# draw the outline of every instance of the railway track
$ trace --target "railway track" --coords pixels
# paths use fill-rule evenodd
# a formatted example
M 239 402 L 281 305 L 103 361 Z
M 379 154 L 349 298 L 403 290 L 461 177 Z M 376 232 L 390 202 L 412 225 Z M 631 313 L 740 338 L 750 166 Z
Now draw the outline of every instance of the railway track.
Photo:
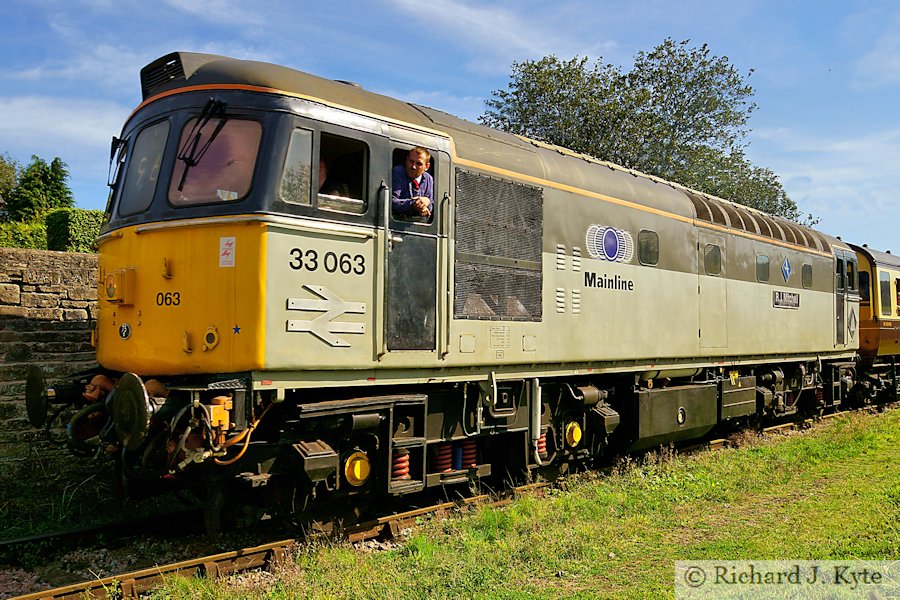
M 202 509 L 190 509 L 160 514 L 148 515 L 140 518 L 97 525 L 0 540 L 0 559 L 15 556 L 20 549 L 36 545 L 55 548 L 72 547 L 77 545 L 94 543 L 100 540 L 113 541 L 144 534 L 149 530 L 161 535 L 179 532 L 185 534 L 202 534 Z
M 13 600 L 72 600 L 88 598 L 138 598 L 140 594 L 152 590 L 167 578 L 177 574 L 182 576 L 216 578 L 256 569 L 270 569 L 290 556 L 291 549 L 300 544 L 325 534 L 320 533 L 298 538 L 282 539 L 254 546 L 130 572 L 15 597 Z M 482 494 L 380 517 L 364 522 L 343 527 L 330 535 L 355 543 L 376 538 L 393 538 L 399 536 L 403 529 L 414 526 L 421 517 L 430 515 L 441 518 L 450 512 L 477 506 L 499 507 L 510 503 L 515 497 L 525 494 L 539 494 L 552 484 L 541 482 L 515 487 L 496 494 Z M 770 426 L 760 430 L 763 435 L 790 429 L 805 429 L 818 419 L 804 419 Z M 680 451 L 713 450 L 725 448 L 730 442 L 722 437 L 684 448 Z M 882 412 L 889 409 L 900 409 L 900 401 L 889 404 L 866 408 L 862 410 Z M 827 414 L 817 418 L 824 420 L 847 415 L 851 410 Z M 20 538 L 19 543 L 28 538 Z
M 165 578 L 178 574 L 183 576 L 215 578 L 253 569 L 270 568 L 288 557 L 292 548 L 309 539 L 284 539 L 237 550 L 135 571 L 15 597 L 13 600 L 81 600 L 85 598 L 137 598 L 141 593 L 149 591 L 161 584 Z M 414 525 L 417 519 L 427 515 L 444 516 L 447 512 L 474 506 L 503 506 L 521 494 L 538 493 L 551 484 L 541 482 L 516 487 L 497 494 L 483 494 L 381 517 L 365 522 L 344 527 L 339 532 L 342 538 L 352 542 L 357 542 L 378 537 L 390 538 L 398 535 L 402 529 Z

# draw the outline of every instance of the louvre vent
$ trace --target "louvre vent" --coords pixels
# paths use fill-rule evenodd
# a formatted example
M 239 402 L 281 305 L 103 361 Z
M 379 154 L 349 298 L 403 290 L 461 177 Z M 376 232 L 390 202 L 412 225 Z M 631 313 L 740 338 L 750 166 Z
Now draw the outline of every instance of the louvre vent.
M 830 247 L 825 238 L 816 232 L 783 219 L 770 217 L 761 213 L 752 211 L 740 205 L 723 202 L 708 196 L 702 195 L 689 191 L 684 191 L 694 206 L 697 219 L 744 230 L 751 233 L 826 252 Z
M 185 75 L 183 64 L 179 56 L 177 54 L 164 57 L 148 65 L 141 70 L 141 80 L 143 99 L 148 98 L 157 87 L 176 79 L 183 79 Z

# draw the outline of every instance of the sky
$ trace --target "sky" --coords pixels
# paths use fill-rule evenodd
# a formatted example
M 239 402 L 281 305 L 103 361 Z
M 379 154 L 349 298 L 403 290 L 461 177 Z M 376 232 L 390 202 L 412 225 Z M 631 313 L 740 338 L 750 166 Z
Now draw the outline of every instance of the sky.
M 276 63 L 329 78 L 355 81 L 367 89 L 476 120 L 493 92 L 507 87 L 512 63 L 554 54 L 563 59 L 582 55 L 630 70 L 635 53 L 651 50 L 668 37 L 697 46 L 708 44 L 713 55 L 727 57 L 755 90 L 747 153 L 753 164 L 773 170 L 801 211 L 819 218 L 818 229 L 848 241 L 900 254 L 897 233 L 900 217 L 900 4 L 894 0 L 709 0 L 515 0 L 345 0 L 341 2 L 225 0 L 1 0 L 0 9 L 0 152 L 26 164 L 34 154 L 48 161 L 57 156 L 67 163 L 77 207 L 102 210 L 106 201 L 110 141 L 140 101 L 139 68 L 176 49 Z

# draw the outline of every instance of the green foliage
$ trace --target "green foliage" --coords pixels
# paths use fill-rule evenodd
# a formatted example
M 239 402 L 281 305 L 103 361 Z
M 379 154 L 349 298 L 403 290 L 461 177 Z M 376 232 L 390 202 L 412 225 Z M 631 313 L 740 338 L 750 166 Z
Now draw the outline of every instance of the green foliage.
M 0 223 L 7 220 L 5 204 L 9 199 L 17 183 L 18 174 L 22 166 L 7 154 L 0 155 Z
M 624 74 L 614 66 L 577 57 L 567 61 L 551 56 L 535 61 L 513 62 L 508 89 L 494 91 L 480 122 L 496 128 L 559 145 L 750 206 L 789 219 L 800 220 L 801 215 L 795 203 L 787 195 L 778 177 L 770 169 L 753 166 L 743 152 L 749 117 L 756 107 L 751 101 L 753 90 L 746 82 L 752 71 L 743 76 L 726 58 L 712 55 L 708 46 L 690 47 L 688 41 L 665 40 L 651 51 L 636 54 L 632 70 Z
M 70 252 L 95 252 L 94 241 L 99 235 L 104 216 L 103 211 L 72 208 L 63 208 L 50 211 L 46 218 L 46 235 L 47 249 L 52 250 Z
M 73 207 L 74 203 L 73 195 L 67 184 L 68 170 L 66 163 L 57 157 L 49 164 L 38 156 L 33 156 L 30 164 L 19 171 L 15 188 L 9 192 L 10 198 L 5 198 L 5 209 L 10 220 L 22 222 L 38 222 L 53 208 Z
M 45 225 L 42 223 L 24 223 L 13 221 L 11 222 L 0 222 L 0 247 L 26 248 L 33 249 L 46 249 L 47 245 L 47 234 Z

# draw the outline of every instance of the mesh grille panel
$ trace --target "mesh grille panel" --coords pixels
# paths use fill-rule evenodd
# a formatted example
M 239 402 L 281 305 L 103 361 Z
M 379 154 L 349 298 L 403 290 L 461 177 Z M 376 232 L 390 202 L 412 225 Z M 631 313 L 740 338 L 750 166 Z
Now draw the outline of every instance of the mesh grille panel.
M 457 170 L 457 223 L 456 248 L 458 252 L 539 262 L 541 257 L 542 215 L 542 189 Z
M 542 315 L 542 189 L 493 178 L 457 169 L 456 229 L 455 302 L 454 314 L 458 318 L 541 321 Z M 517 265 L 509 261 L 524 261 Z
M 455 272 L 455 314 L 457 318 L 540 321 L 542 317 L 541 286 L 542 275 L 540 271 L 490 265 L 477 265 L 457 261 Z

